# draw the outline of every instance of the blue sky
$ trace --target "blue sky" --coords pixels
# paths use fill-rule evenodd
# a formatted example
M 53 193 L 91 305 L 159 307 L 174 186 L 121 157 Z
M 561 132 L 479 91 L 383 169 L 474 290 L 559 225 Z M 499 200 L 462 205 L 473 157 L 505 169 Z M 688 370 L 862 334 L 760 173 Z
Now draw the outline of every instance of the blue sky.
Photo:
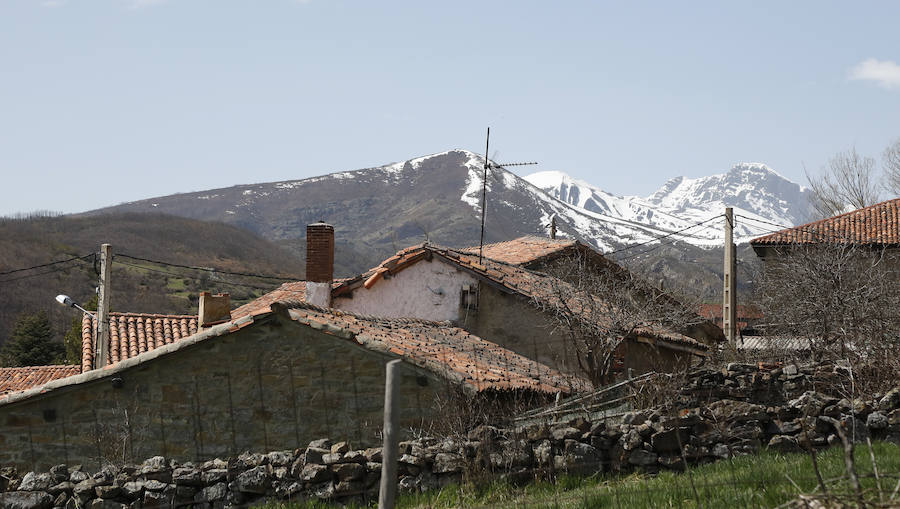
M 485 126 L 490 126 L 499 161 L 539 160 L 541 170 L 561 170 L 618 194 L 648 194 L 673 175 L 698 176 L 721 172 L 740 161 L 764 162 L 795 181 L 803 181 L 803 165 L 816 171 L 833 153 L 850 148 L 875 156 L 900 135 L 900 2 L 361 2 L 333 0 L 0 0 L 0 173 L 4 178 L 0 215 L 41 209 L 74 212 L 153 196 L 247 183 L 293 179 L 378 165 L 453 148 L 483 151 Z

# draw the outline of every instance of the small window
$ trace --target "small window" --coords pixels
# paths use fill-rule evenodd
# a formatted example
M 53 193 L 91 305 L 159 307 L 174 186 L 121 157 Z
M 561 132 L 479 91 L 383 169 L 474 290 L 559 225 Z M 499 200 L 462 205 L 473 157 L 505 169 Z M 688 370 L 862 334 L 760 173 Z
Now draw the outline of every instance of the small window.
M 461 297 L 460 304 L 462 308 L 470 310 L 476 310 L 478 307 L 478 288 L 477 284 L 472 284 L 470 285 L 463 285 L 461 291 Z

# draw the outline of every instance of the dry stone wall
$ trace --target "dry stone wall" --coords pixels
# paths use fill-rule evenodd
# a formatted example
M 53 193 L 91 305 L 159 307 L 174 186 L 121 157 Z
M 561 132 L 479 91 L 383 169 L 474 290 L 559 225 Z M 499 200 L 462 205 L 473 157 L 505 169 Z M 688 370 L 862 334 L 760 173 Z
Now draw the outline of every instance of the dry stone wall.
M 621 421 L 591 422 L 578 418 L 564 422 L 537 424 L 518 429 L 481 426 L 463 435 L 441 438 L 422 438 L 400 443 L 399 480 L 402 491 L 428 490 L 466 479 L 504 478 L 519 481 L 571 473 L 683 470 L 689 465 L 758 452 L 763 446 L 786 452 L 827 447 L 838 442 L 837 425 L 858 441 L 868 437 L 900 442 L 900 389 L 855 400 L 840 397 L 849 373 L 839 367 L 825 365 L 763 369 L 750 365 L 732 364 L 721 370 L 704 370 L 694 373 L 668 405 L 627 414 Z M 157 455 L 137 465 L 109 466 L 89 472 L 81 466 L 60 464 L 45 471 L 23 473 L 8 467 L 0 470 L 0 507 L 44 508 L 57 507 L 155 507 L 166 506 L 221 507 L 245 505 L 266 499 L 295 500 L 321 499 L 341 502 L 376 499 L 382 456 L 380 448 L 353 449 L 349 443 L 320 439 L 302 448 L 195 462 L 180 462 Z

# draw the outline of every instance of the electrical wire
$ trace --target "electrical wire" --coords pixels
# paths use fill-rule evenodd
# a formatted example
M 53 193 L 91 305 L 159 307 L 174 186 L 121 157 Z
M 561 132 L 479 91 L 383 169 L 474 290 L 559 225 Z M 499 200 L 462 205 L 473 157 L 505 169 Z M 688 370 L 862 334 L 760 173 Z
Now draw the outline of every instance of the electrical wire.
M 0 284 L 12 282 L 26 279 L 55 273 L 75 268 L 71 266 L 64 266 L 66 267 L 61 267 L 47 271 L 42 272 L 33 274 L 29 274 L 9 279 L 4 280 L 0 280 Z M 77 258 L 73 260 L 80 260 L 84 258 Z
M 735 217 L 746 219 L 748 220 L 766 224 L 784 229 L 794 228 L 794 227 L 781 224 L 769 221 L 763 220 L 742 215 L 738 214 L 735 214 Z
M 66 263 L 78 260 L 82 260 L 90 257 L 95 256 L 95 253 L 91 253 L 86 255 L 73 257 L 68 259 L 51 262 L 33 266 L 31 267 L 15 269 L 2 272 L 0 272 L 0 276 L 8 275 L 19 272 L 31 270 L 55 265 Z
M 122 265 L 142 270 L 183 278 L 187 276 L 173 272 L 155 268 L 147 267 L 113 259 L 113 263 Z M 230 285 L 262 290 L 272 290 L 271 286 L 251 285 L 253 284 L 231 282 L 222 280 L 222 284 Z
M 720 214 L 676 231 L 636 244 L 631 245 L 617 250 L 606 253 L 602 253 L 606 256 L 609 256 L 655 242 L 681 233 L 685 231 L 702 225 L 717 219 L 724 215 Z
M 298 281 L 300 278 L 294 278 L 253 273 L 235 272 L 222 270 L 210 267 L 204 267 L 184 265 L 138 257 L 116 252 L 113 257 L 120 257 L 161 265 L 196 270 L 211 272 L 230 275 L 261 278 L 292 282 Z

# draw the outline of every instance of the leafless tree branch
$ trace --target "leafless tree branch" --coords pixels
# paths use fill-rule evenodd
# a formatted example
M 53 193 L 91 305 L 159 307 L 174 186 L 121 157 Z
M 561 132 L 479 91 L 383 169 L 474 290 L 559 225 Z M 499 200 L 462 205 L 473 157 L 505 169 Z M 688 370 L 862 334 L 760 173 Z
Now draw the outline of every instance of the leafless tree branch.
M 811 203 L 816 212 L 823 217 L 830 217 L 844 212 L 849 209 L 862 208 L 879 202 L 879 188 L 875 174 L 876 168 L 876 159 L 859 155 L 854 147 L 848 151 L 838 153 L 828 161 L 827 167 L 823 168 L 821 176 L 815 177 L 806 172 L 807 179 L 812 192 Z

